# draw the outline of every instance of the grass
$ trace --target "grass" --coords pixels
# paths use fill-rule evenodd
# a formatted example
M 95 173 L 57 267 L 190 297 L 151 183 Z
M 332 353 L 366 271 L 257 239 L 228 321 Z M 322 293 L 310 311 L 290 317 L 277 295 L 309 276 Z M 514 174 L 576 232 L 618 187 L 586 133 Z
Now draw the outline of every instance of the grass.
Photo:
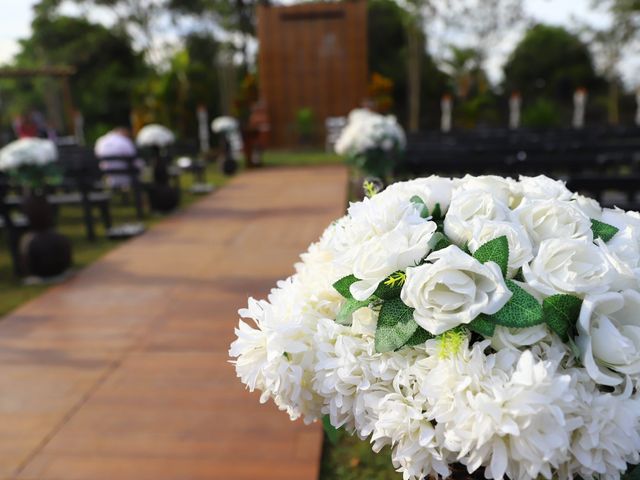
M 104 230 L 96 212 L 96 240 L 92 242 L 86 239 L 82 212 L 80 206 L 68 206 L 60 209 L 57 231 L 70 239 L 73 247 L 73 268 L 77 270 L 88 265 L 122 242 L 105 238 Z M 34 298 L 47 289 L 49 285 L 24 285 L 21 279 L 13 277 L 11 260 L 7 246 L 5 233 L 0 230 L 0 298 L 0 316 L 4 315 L 16 308 L 23 303 Z M 111 203 L 111 210 L 113 225 L 136 221 L 134 207 L 124 205 L 119 196 L 115 194 Z M 193 175 L 187 173 L 180 178 L 183 191 L 180 209 L 185 208 L 201 197 L 190 193 L 188 189 L 193 183 Z M 226 179 L 220 174 L 215 166 L 211 165 L 208 169 L 207 180 L 218 187 L 224 184 Z M 146 216 L 144 222 L 147 227 L 161 220 L 165 216 L 155 215 Z
M 325 434 L 321 467 L 320 480 L 400 480 L 403 476 L 396 472 L 392 465 L 389 447 L 385 447 L 380 453 L 373 453 L 370 442 L 361 440 L 356 436 L 350 436 L 341 430 L 336 443 L 329 442 Z
M 264 153 L 263 160 L 265 166 L 299 166 L 310 165 L 333 164 L 339 164 L 343 162 L 343 158 L 334 153 L 329 153 L 322 151 L 313 150 L 291 151 L 278 151 L 268 151 Z

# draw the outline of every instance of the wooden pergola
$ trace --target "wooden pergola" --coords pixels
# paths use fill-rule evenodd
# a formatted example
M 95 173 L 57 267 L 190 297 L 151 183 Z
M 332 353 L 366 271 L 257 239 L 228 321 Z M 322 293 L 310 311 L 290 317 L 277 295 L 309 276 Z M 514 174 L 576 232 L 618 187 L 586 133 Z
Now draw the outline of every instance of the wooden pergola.
M 45 77 L 58 79 L 62 88 L 63 102 L 67 126 L 70 132 L 74 132 L 74 108 L 69 79 L 76 73 L 76 68 L 72 66 L 60 65 L 55 66 L 49 66 L 26 68 L 0 67 L 0 79 L 28 79 L 41 77 Z

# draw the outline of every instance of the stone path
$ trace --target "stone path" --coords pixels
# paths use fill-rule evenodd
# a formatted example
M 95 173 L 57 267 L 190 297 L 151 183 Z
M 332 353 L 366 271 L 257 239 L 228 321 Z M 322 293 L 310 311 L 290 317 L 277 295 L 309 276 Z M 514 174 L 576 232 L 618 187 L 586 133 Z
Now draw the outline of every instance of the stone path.
M 53 288 L 0 321 L 0 479 L 65 480 L 243 480 L 316 480 L 322 439 L 320 427 L 293 423 L 271 404 L 259 405 L 257 393 L 249 394 L 237 380 L 226 355 L 237 320 L 236 310 L 245 305 L 247 296 L 263 297 L 278 279 L 291 274 L 294 261 L 331 221 L 343 213 L 346 199 L 346 171 L 339 166 L 298 169 L 274 169 L 244 173 L 220 191 L 158 225 L 144 235 L 117 248 L 67 282 Z

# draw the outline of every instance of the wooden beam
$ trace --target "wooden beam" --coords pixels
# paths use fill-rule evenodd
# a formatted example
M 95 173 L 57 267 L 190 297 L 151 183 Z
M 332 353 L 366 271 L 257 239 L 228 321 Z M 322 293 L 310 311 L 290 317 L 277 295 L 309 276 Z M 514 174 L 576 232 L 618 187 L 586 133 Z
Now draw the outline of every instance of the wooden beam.
M 46 67 L 28 68 L 0 68 L 0 78 L 17 78 L 40 77 L 70 77 L 76 73 L 75 67 L 69 66 L 44 66 Z

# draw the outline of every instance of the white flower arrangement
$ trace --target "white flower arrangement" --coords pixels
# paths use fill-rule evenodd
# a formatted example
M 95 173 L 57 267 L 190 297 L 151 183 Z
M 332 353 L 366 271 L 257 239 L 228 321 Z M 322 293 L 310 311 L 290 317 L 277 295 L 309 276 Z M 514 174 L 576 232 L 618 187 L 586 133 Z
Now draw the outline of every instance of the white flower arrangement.
M 402 154 L 406 146 L 406 135 L 394 116 L 390 115 L 385 116 L 366 109 L 356 109 L 350 112 L 347 123 L 336 142 L 335 147 L 336 153 L 346 157 L 348 161 L 370 174 L 384 177 L 390 172 L 398 155 Z
M 175 136 L 171 130 L 159 124 L 149 124 L 140 129 L 136 137 L 136 142 L 139 147 L 167 147 L 175 142 Z
M 221 116 L 214 119 L 211 124 L 211 128 L 214 133 L 229 133 L 238 131 L 239 127 L 238 122 L 235 118 L 227 116 Z
M 230 349 L 239 378 L 251 390 L 261 390 L 261 402 L 271 399 L 293 419 L 301 417 L 308 423 L 321 419 L 371 442 L 374 452 L 390 444 L 393 464 L 405 480 L 450 475 L 454 463 L 489 479 L 618 479 L 628 466 L 640 463 L 640 214 L 604 208 L 568 191 L 563 183 L 542 177 L 514 180 L 495 177 L 427 178 L 393 184 L 384 191 L 350 206 L 347 215 L 333 223 L 302 257 L 293 276 L 278 283 L 266 300 L 249 299 Z
M 35 166 L 42 167 L 56 161 L 58 157 L 56 145 L 50 140 L 37 138 L 23 138 L 12 142 L 8 144 L 0 150 L 0 171 L 7 171 L 17 169 L 23 166 Z
M 6 172 L 17 180 L 17 182 L 33 190 L 41 191 L 47 184 L 52 185 L 62 182 L 62 176 L 56 163 L 58 156 L 58 151 L 55 143 L 48 139 L 32 138 L 24 138 L 11 142 L 0 150 L 0 171 Z

